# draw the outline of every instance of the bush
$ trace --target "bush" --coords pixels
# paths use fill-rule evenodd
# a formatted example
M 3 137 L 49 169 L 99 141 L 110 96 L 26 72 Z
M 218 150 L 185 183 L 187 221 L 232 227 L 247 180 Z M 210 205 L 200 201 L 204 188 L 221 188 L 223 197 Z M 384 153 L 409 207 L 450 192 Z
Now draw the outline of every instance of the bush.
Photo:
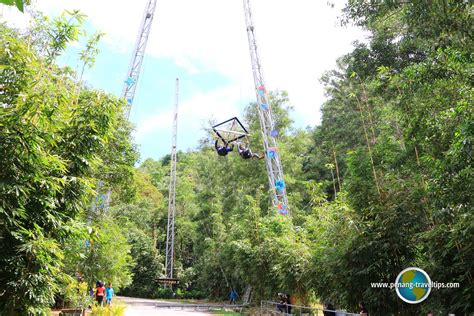
M 124 316 L 126 307 L 123 305 L 116 305 L 112 306 L 103 306 L 105 307 L 97 306 L 93 306 L 91 315 L 96 316 Z
M 173 298 L 173 291 L 171 288 L 167 288 L 159 287 L 157 288 L 156 288 L 152 296 L 154 297 L 152 298 L 164 298 L 166 299 Z
M 202 291 L 196 290 L 192 290 L 188 291 L 185 291 L 182 296 L 183 298 L 188 299 L 202 299 L 206 298 L 206 293 Z
M 94 299 L 90 296 L 86 282 L 80 282 L 76 280 L 72 280 L 72 282 L 68 284 L 65 288 L 65 296 L 66 300 L 72 307 L 77 308 L 86 308 L 93 304 Z

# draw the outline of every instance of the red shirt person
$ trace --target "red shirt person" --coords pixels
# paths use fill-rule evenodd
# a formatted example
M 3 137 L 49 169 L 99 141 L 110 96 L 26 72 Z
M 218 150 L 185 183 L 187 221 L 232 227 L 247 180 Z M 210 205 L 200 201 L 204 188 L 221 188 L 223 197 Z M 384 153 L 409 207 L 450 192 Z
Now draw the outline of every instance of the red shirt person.
M 102 306 L 105 294 L 105 288 L 102 283 L 98 285 L 100 286 L 96 287 L 96 297 L 98 305 Z

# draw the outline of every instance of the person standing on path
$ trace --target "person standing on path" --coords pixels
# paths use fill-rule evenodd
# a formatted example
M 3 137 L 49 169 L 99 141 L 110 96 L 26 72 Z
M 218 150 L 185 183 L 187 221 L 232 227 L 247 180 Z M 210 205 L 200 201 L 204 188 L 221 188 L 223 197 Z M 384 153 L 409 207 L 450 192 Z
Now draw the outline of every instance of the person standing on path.
M 236 293 L 235 289 L 231 288 L 230 295 L 229 293 L 230 301 L 231 306 L 232 304 L 236 304 L 236 303 L 238 296 L 237 291 Z
M 100 282 L 99 282 L 97 287 L 96 288 L 96 296 L 97 302 L 99 306 L 103 306 L 103 302 L 105 294 L 105 290 L 104 285 Z
M 359 305 L 360 311 L 360 315 L 363 316 L 369 316 L 368 310 L 364 302 L 360 302 Z
M 106 301 L 106 305 L 109 306 L 111 305 L 112 299 L 114 295 L 114 291 L 111 283 L 109 283 L 105 290 Z

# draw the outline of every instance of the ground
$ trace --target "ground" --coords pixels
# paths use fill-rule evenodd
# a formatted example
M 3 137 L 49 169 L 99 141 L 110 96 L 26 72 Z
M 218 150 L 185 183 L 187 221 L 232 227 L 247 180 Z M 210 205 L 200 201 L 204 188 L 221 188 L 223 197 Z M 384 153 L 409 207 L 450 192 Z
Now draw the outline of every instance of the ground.
M 158 309 L 154 306 L 160 303 L 169 304 L 169 302 L 157 300 L 149 299 L 136 298 L 124 297 L 118 297 L 119 300 L 124 303 L 127 307 L 125 314 L 127 316 L 149 316 L 153 315 L 168 316 L 195 316 L 227 314 L 228 313 L 211 313 L 207 311 L 181 310 L 175 310 L 163 308 Z
M 169 301 L 150 299 L 123 297 L 119 296 L 113 299 L 115 304 L 122 304 L 127 306 L 125 313 L 125 316 L 150 316 L 154 315 L 167 316 L 190 316 L 233 315 L 241 315 L 241 314 L 229 311 L 226 312 L 222 311 L 212 311 L 204 310 L 206 311 L 186 310 L 159 308 L 154 307 L 158 304 L 164 304 L 195 303 L 210 303 L 198 300 L 188 301 L 190 300 L 182 301 L 177 300 Z M 60 312 L 59 310 L 55 311 L 51 311 L 50 316 L 58 316 Z M 89 313 L 85 314 L 89 316 Z

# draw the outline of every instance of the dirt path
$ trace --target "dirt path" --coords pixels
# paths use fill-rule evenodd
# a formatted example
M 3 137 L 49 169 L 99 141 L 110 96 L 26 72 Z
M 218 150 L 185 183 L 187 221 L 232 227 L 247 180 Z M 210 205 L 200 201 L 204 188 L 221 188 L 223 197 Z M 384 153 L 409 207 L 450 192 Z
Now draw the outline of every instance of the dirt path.
M 160 315 L 167 316 L 202 316 L 206 315 L 208 316 L 211 314 L 202 312 L 192 311 L 171 310 L 163 308 L 156 308 L 155 306 L 160 303 L 169 304 L 169 302 L 162 301 L 158 300 L 137 298 L 123 297 L 118 297 L 119 300 L 124 303 L 127 307 L 125 314 L 127 316 L 143 316 Z

